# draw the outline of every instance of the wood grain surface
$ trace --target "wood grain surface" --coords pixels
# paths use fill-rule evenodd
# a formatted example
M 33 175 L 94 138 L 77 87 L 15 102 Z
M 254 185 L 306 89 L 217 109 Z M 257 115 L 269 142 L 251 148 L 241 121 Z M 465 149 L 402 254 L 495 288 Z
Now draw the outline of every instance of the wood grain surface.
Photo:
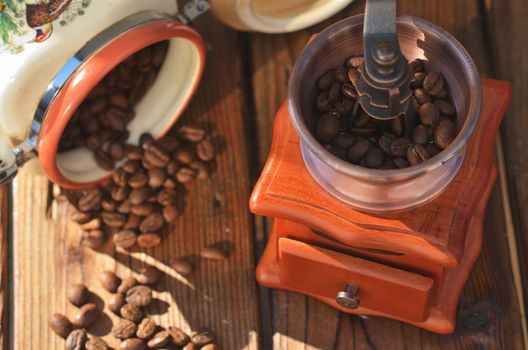
M 91 296 L 100 306 L 107 295 L 96 280 L 99 270 L 110 269 L 124 277 L 145 264 L 154 264 L 166 273 L 156 295 L 158 300 L 149 310 L 159 323 L 177 325 L 187 330 L 207 325 L 218 332 L 223 349 L 419 349 L 523 349 L 521 317 L 512 275 L 503 200 L 507 198 L 498 186 L 493 192 L 485 217 L 485 231 L 483 249 L 461 297 L 457 331 L 452 335 L 440 336 L 392 320 L 344 315 L 316 300 L 297 294 L 259 288 L 254 281 L 254 266 L 265 242 L 269 223 L 261 218 L 251 218 L 246 202 L 269 150 L 274 116 L 286 96 L 287 79 L 295 61 L 310 35 L 341 18 L 364 11 L 364 1 L 357 1 L 326 22 L 296 33 L 277 35 L 236 32 L 219 23 L 209 13 L 198 20 L 197 27 L 210 48 L 204 79 L 184 118 L 185 122 L 206 127 L 216 135 L 215 143 L 221 150 L 212 179 L 193 184 L 187 192 L 185 212 L 164 245 L 145 252 L 135 251 L 131 254 L 117 254 L 108 243 L 100 254 L 80 247 L 80 230 L 66 219 L 70 206 L 61 198 L 52 202 L 48 216 L 46 211 L 50 197 L 48 182 L 44 177 L 23 175 L 16 180 L 13 189 L 12 211 L 8 213 L 7 189 L 0 190 L 0 255 L 1 281 L 0 287 L 1 341 L 9 341 L 9 349 L 63 349 L 63 341 L 48 330 L 47 319 L 55 311 L 71 315 L 75 308 L 66 302 L 66 285 L 82 281 L 101 298 Z M 399 12 L 423 17 L 444 27 L 465 45 L 483 74 L 512 80 L 514 85 L 513 105 L 502 127 L 507 173 L 501 172 L 498 176 L 507 177 L 524 272 L 528 263 L 528 219 L 523 216 L 523 204 L 528 203 L 528 161 L 524 152 L 528 127 L 524 102 L 528 53 L 526 48 L 527 10 L 525 1 L 471 0 L 443 1 L 399 0 Z M 200 262 L 195 274 L 186 280 L 169 268 L 170 261 L 177 257 L 196 254 L 203 246 L 220 242 L 231 246 L 234 252 L 226 262 Z M 107 334 L 115 317 L 111 315 L 90 331 L 96 334 Z M 12 223 L 12 231 L 6 235 L 9 219 Z M 9 259 L 8 238 L 14 256 Z
M 104 270 L 114 271 L 120 276 L 126 276 L 146 264 L 155 265 L 165 273 L 156 296 L 158 300 L 147 311 L 163 326 L 175 325 L 186 330 L 209 327 L 217 332 L 223 349 L 257 349 L 259 329 L 257 288 L 254 279 L 254 249 L 251 231 L 251 221 L 246 199 L 249 195 L 248 156 L 244 143 L 245 125 L 243 119 L 244 93 L 239 83 L 242 79 L 241 56 L 236 33 L 211 18 L 199 22 L 199 29 L 205 40 L 214 44 L 201 86 L 181 122 L 204 127 L 214 135 L 214 143 L 220 153 L 216 160 L 216 170 L 209 180 L 194 182 L 188 189 L 185 199 L 185 211 L 174 227 L 165 243 L 153 249 L 126 254 L 115 252 L 109 241 L 101 253 L 80 247 L 80 231 L 76 224 L 68 223 L 69 204 L 60 198 L 52 203 L 51 216 L 46 216 L 46 204 L 48 200 L 48 181 L 42 176 L 19 176 L 14 185 L 14 223 L 13 232 L 14 260 L 14 294 L 11 298 L 15 309 L 12 339 L 15 349 L 62 349 L 65 343 L 48 329 L 47 318 L 56 311 L 71 316 L 76 309 L 66 301 L 66 287 L 72 283 L 83 282 L 99 297 L 93 296 L 94 301 L 102 306 L 109 293 L 103 290 L 98 281 L 98 274 Z M 169 263 L 174 258 L 198 254 L 202 247 L 220 243 L 233 250 L 227 261 L 199 261 L 196 272 L 188 278 L 183 278 L 170 268 Z M 116 319 L 105 307 L 106 314 L 96 327 L 88 328 L 92 334 L 107 335 Z M 114 348 L 118 343 L 110 336 L 104 336 Z

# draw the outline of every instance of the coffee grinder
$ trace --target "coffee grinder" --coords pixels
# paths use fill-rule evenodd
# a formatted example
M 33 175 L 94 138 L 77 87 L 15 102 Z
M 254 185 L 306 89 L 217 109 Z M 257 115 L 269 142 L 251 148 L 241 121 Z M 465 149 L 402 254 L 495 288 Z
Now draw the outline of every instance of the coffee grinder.
M 305 294 L 317 298 L 343 312 L 394 318 L 437 333 L 449 333 L 454 330 L 457 303 L 464 284 L 481 248 L 483 214 L 496 177 L 493 152 L 496 133 L 511 96 L 511 86 L 505 82 L 479 78 L 475 65 L 465 49 L 447 32 L 427 21 L 409 16 L 397 16 L 394 0 L 368 0 L 365 14 L 344 19 L 321 32 L 305 47 L 291 75 L 288 98 L 278 112 L 275 121 L 272 147 L 265 167 L 250 199 L 251 212 L 275 219 L 267 246 L 257 268 L 257 279 L 262 285 Z M 331 155 L 312 135 L 316 114 L 313 104 L 317 79 L 328 69 L 339 66 L 351 55 L 365 56 L 361 79 L 356 86 L 360 96 L 357 102 L 373 117 L 388 120 L 403 114 L 408 125 L 414 124 L 414 116 L 409 112 L 410 80 L 408 61 L 420 58 L 443 75 L 448 85 L 458 117 L 457 123 L 458 135 L 448 148 L 421 164 L 403 169 L 381 170 L 358 167 Z

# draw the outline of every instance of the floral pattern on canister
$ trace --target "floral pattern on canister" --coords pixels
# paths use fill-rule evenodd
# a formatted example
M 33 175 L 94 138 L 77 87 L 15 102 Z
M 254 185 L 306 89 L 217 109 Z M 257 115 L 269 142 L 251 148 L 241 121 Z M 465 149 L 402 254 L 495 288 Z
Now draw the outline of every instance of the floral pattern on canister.
M 18 53 L 24 50 L 25 45 L 32 43 L 40 43 L 47 40 L 53 33 L 54 25 L 64 26 L 71 22 L 78 16 L 82 16 L 92 0 L 0 0 L 0 52 L 8 52 L 14 54 Z

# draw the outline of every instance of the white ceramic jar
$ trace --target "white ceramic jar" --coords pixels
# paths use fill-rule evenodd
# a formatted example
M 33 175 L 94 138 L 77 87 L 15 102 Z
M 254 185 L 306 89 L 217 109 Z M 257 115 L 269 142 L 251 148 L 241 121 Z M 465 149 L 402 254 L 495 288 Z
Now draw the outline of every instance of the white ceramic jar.
M 0 4 L 0 137 L 0 181 L 12 178 L 19 167 L 30 158 L 37 157 L 43 170 L 52 181 L 66 188 L 88 187 L 106 177 L 111 173 L 98 167 L 90 151 L 84 148 L 57 153 L 60 138 L 72 115 L 88 94 L 114 67 L 139 50 L 154 43 L 168 40 L 170 44 L 167 56 L 155 83 L 136 107 L 136 116 L 129 126 L 129 143 L 136 143 L 142 133 L 147 132 L 160 137 L 174 124 L 192 97 L 202 74 L 205 58 L 204 44 L 199 34 L 187 25 L 190 19 L 210 8 L 206 0 L 191 0 L 179 12 L 176 0 L 129 1 L 125 0 L 28 0 L 24 2 L 9 0 Z M 295 7 L 285 6 L 285 1 L 213 0 L 211 4 L 222 21 L 238 28 L 270 32 L 282 32 L 301 28 L 321 20 L 337 12 L 353 0 L 294 0 Z M 248 13 L 258 14 L 266 13 L 269 18 L 281 17 L 279 21 L 262 23 L 249 20 Z

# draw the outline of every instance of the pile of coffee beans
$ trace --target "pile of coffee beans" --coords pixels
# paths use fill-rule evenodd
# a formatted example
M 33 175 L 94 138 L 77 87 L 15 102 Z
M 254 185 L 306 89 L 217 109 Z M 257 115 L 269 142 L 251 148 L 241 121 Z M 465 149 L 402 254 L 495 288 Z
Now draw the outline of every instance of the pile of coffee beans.
M 174 326 L 164 328 L 156 324 L 154 320 L 146 315 L 145 308 L 153 301 L 152 286 L 158 282 L 161 276 L 161 272 L 153 266 L 146 266 L 140 270 L 137 279 L 131 276 L 121 279 L 110 271 L 103 271 L 99 277 L 101 285 L 112 294 L 105 302 L 111 312 L 120 317 L 119 322 L 113 325 L 112 334 L 120 343 L 119 350 L 134 350 L 161 349 L 173 346 L 186 350 L 217 350 L 216 334 L 208 328 L 203 328 L 188 335 L 180 329 Z M 73 284 L 68 291 L 68 300 L 79 308 L 70 320 L 62 314 L 56 313 L 49 318 L 49 325 L 53 332 L 66 340 L 66 350 L 106 350 L 111 349 L 102 338 L 88 335 L 86 328 L 94 324 L 102 313 L 95 304 L 88 302 L 90 292 L 84 284 Z
M 423 60 L 419 59 L 409 62 L 415 78 L 411 84 L 413 92 L 412 105 L 421 122 L 412 130 L 405 130 L 405 123 L 401 116 L 390 121 L 380 121 L 369 116 L 360 106 L 355 85 L 360 78 L 359 68 L 363 63 L 363 56 L 353 56 L 341 67 L 329 70 L 318 79 L 316 86 L 318 93 L 315 103 L 319 116 L 314 134 L 324 147 L 332 154 L 355 165 L 377 169 L 395 169 L 418 165 L 446 149 L 457 135 L 456 111 L 452 103 L 446 82 L 441 74 L 433 71 L 427 71 Z
M 114 170 L 115 162 L 123 159 L 126 155 L 120 145 L 128 139 L 129 135 L 127 126 L 135 116 L 134 108 L 154 83 L 165 59 L 168 47 L 167 42 L 161 42 L 145 48 L 130 57 L 115 68 L 93 89 L 77 110 L 66 127 L 59 144 L 59 152 L 65 151 L 84 146 L 94 153 L 95 160 L 100 167 L 106 170 Z
M 181 205 L 178 201 L 185 196 L 183 185 L 195 179 L 207 179 L 211 170 L 211 165 L 216 153 L 212 142 L 203 129 L 187 126 L 182 126 L 157 141 L 149 134 L 142 134 L 139 146 L 120 143 L 115 144 L 123 153 L 123 157 L 128 158 L 124 164 L 112 174 L 107 183 L 85 190 L 64 190 L 66 196 L 76 209 L 70 219 L 80 224 L 83 231 L 83 245 L 96 249 L 100 248 L 111 234 L 114 245 L 128 250 L 137 245 L 142 248 L 153 248 L 162 242 L 162 235 L 167 225 L 175 222 L 179 215 Z

